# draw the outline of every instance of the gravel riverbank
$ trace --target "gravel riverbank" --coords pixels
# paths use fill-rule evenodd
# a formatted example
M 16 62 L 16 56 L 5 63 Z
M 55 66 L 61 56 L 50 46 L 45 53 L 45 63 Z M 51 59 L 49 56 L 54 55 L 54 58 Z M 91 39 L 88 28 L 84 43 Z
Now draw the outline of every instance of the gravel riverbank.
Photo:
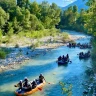
M 54 48 L 58 48 L 57 47 L 66 45 L 67 43 L 68 42 L 72 40 L 74 40 L 74 41 L 81 38 L 85 38 L 86 37 L 78 36 L 70 35 L 70 39 L 65 42 L 65 43 L 62 41 L 60 36 L 54 37 L 56 38 L 52 37 L 48 36 L 49 37 L 41 38 L 40 41 L 45 42 L 44 44 L 38 47 L 37 47 L 34 49 L 28 47 L 29 45 L 29 44 L 24 46 L 23 47 L 21 43 L 17 43 L 19 44 L 19 47 L 18 48 L 14 48 L 12 45 L 10 46 L 7 47 L 12 49 L 12 52 L 11 53 L 7 55 L 6 59 L 0 59 L 0 72 L 2 72 L 6 70 L 13 70 L 17 68 L 27 60 L 29 60 L 38 55 L 45 54 L 47 53 L 45 52 L 47 52 Z M 50 40 L 51 37 L 51 42 L 48 43 L 47 41 Z M 54 40 L 55 38 L 55 42 L 53 42 Z M 36 42 L 36 40 L 33 41 Z M 31 46 L 31 43 L 30 44 Z

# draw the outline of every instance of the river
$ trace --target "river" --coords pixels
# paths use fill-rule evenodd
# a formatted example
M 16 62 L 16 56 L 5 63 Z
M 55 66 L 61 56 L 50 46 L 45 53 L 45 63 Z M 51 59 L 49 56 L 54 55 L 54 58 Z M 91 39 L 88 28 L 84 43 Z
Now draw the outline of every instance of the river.
M 82 84 L 84 82 L 87 80 L 87 76 L 86 76 L 85 72 L 87 68 L 87 67 L 91 66 L 90 61 L 92 60 L 79 60 L 78 56 L 77 54 L 82 51 L 87 53 L 88 49 L 71 48 L 71 49 L 65 46 L 61 46 L 48 52 L 44 55 L 40 55 L 33 59 L 29 61 L 25 64 L 19 69 L 6 71 L 0 74 L 0 96 L 15 96 L 14 91 L 17 89 L 13 86 L 21 79 L 22 79 L 27 76 L 30 79 L 28 80 L 33 80 L 34 78 L 38 78 L 39 74 L 42 73 L 45 77 L 47 82 L 49 82 L 49 84 L 46 84 L 42 91 L 39 91 L 29 96 L 67 96 L 66 94 L 62 94 L 61 86 L 59 84 L 60 80 L 61 81 L 67 84 L 69 83 L 72 84 L 72 96 L 82 96 L 82 94 L 84 90 L 84 88 Z M 56 62 L 57 58 L 61 55 L 66 55 L 68 53 L 70 58 L 72 61 L 72 63 L 67 65 L 68 66 L 58 66 L 58 64 Z M 90 40 L 90 36 L 89 36 L 79 33 L 73 31 L 69 33 L 76 36 L 86 37 L 75 41 L 77 42 L 81 42 L 82 43 L 91 41 Z

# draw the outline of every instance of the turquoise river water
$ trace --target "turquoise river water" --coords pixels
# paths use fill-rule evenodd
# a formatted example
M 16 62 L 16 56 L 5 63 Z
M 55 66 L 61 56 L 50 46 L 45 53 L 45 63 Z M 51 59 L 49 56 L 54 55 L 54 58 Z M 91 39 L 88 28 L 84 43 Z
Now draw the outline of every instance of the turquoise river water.
M 41 72 L 45 77 L 47 82 L 50 82 L 50 84 L 45 83 L 47 84 L 46 85 L 43 89 L 42 91 L 39 91 L 29 96 L 67 96 L 66 94 L 62 94 L 61 86 L 59 84 L 60 80 L 61 81 L 67 84 L 69 83 L 72 84 L 72 96 L 82 96 L 82 94 L 84 90 L 84 88 L 82 84 L 87 78 L 85 72 L 88 66 L 91 66 L 90 61 L 92 60 L 79 60 L 78 56 L 77 54 L 82 51 L 87 53 L 88 49 L 70 48 L 69 48 L 65 46 L 61 46 L 48 52 L 44 55 L 42 55 L 42 54 L 32 59 L 25 64 L 19 69 L 6 71 L 0 74 L 0 96 L 15 96 L 14 91 L 17 89 L 13 86 L 21 79 L 25 79 L 23 78 L 27 76 L 30 79 L 28 80 L 32 80 L 38 77 Z M 58 64 L 56 62 L 57 58 L 61 55 L 66 55 L 68 53 L 70 57 L 70 58 L 72 61 L 72 63 L 67 65 L 68 66 L 58 66 Z M 70 34 L 86 37 L 75 41 L 78 42 L 82 42 L 80 43 L 88 42 L 90 41 L 90 37 L 83 34 L 81 34 L 74 32 L 70 32 Z

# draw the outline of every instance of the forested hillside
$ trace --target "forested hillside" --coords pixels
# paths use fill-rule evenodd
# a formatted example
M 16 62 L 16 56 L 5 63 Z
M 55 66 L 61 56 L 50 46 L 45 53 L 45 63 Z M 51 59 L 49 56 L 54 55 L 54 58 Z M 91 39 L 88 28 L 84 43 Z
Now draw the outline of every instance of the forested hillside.
M 62 10 L 67 10 L 68 8 L 68 7 L 76 5 L 77 7 L 78 5 L 78 11 L 80 11 L 82 9 L 88 9 L 88 5 L 87 7 L 86 3 L 88 0 L 83 1 L 85 0 L 77 0 L 72 3 L 64 7 L 62 7 Z
M 96 1 L 94 0 L 90 0 L 85 4 L 90 7 L 89 8 L 88 10 L 81 9 L 80 14 L 78 11 L 78 6 L 75 5 L 73 6 L 68 7 L 68 9 L 63 11 L 61 15 L 61 20 L 59 24 L 60 25 L 56 27 L 63 29 L 67 29 L 70 30 L 68 29 L 79 31 L 84 32 L 88 33 L 87 32 L 94 35 L 95 37 L 96 35 L 95 31 L 96 32 L 95 24 L 96 26 Z
M 59 7 L 54 3 L 50 4 L 46 1 L 44 1 L 41 3 L 40 4 L 35 1 L 34 2 L 30 2 L 30 0 L 17 0 L 17 3 L 16 0 L 0 0 L 0 37 L 2 37 L 2 35 L 6 35 L 10 36 L 13 34 L 18 34 L 22 32 L 22 36 L 24 34 L 26 37 L 26 34 L 30 37 L 29 35 L 31 34 L 31 37 L 38 36 L 35 34 L 40 34 L 38 35 L 42 37 L 42 35 L 47 36 L 44 34 L 52 34 L 52 32 L 46 32 L 43 34 L 41 30 L 47 29 L 51 29 L 57 27 L 55 28 L 63 29 L 74 30 L 89 33 L 91 34 L 92 33 L 95 37 L 96 33 L 96 27 L 95 29 L 96 21 L 96 1 L 94 0 L 89 0 L 86 5 L 90 7 L 89 8 L 88 10 L 81 9 L 79 13 L 78 10 L 78 6 L 76 5 L 68 7 L 68 9 L 63 11 L 61 11 Z M 38 31 L 39 32 L 34 32 L 34 31 Z
M 17 2 L 16 4 L 16 0 L 0 0 L 0 36 L 5 35 L 9 35 L 16 34 L 22 32 L 28 32 L 39 31 L 45 29 L 50 29 L 55 28 L 55 24 L 56 26 L 60 21 L 60 13 L 61 11 L 55 3 L 52 3 L 51 6 L 48 2 L 44 1 L 40 4 L 39 5 L 36 1 L 32 2 L 28 1 L 30 0 L 17 0 Z

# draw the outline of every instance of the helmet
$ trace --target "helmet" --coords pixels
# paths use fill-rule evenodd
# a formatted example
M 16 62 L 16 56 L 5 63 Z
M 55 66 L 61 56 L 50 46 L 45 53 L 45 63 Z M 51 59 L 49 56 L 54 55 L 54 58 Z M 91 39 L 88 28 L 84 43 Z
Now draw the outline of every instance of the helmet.
M 38 79 L 35 79 L 36 82 Z
M 24 80 L 27 81 L 28 81 L 28 78 L 26 76 Z
M 42 76 L 42 73 L 39 75 Z
M 22 80 L 19 81 L 22 82 Z

